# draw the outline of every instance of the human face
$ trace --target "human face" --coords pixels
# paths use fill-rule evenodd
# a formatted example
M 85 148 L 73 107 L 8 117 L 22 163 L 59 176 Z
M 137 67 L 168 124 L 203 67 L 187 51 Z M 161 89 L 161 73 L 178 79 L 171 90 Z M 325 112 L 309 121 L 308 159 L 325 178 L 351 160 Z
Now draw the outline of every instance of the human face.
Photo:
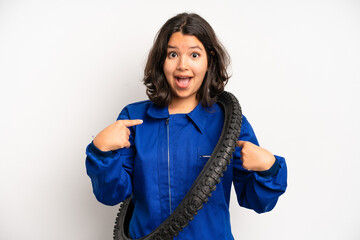
M 175 32 L 169 39 L 167 51 L 167 56 L 163 66 L 163 70 L 172 93 L 172 105 L 175 101 L 193 105 L 198 102 L 195 95 L 201 86 L 207 71 L 207 55 L 203 45 L 194 35 L 185 35 L 179 32 Z

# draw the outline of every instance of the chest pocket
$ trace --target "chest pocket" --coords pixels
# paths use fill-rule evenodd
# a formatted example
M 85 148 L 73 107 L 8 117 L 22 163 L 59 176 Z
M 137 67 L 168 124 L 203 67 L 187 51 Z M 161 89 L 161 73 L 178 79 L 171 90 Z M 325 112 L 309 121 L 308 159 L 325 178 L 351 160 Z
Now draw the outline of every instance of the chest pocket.
M 213 150 L 209 147 L 205 146 L 199 146 L 198 148 L 197 159 L 198 173 L 200 173 L 203 168 L 210 158 L 211 155 Z M 209 199 L 208 204 L 219 204 L 227 202 L 225 200 L 225 198 L 222 184 L 222 180 L 220 183 L 216 185 L 216 190 L 212 192 L 212 195 Z

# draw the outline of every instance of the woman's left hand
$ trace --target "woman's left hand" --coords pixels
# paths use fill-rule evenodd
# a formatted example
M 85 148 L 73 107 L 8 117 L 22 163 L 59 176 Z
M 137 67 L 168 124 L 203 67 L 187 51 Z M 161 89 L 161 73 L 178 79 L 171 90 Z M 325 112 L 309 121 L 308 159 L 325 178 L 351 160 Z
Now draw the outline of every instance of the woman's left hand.
M 237 146 L 242 148 L 241 151 L 241 159 L 243 163 L 242 165 L 244 169 L 255 171 L 265 171 L 271 168 L 275 161 L 275 157 L 271 152 L 252 143 L 247 141 L 237 141 Z

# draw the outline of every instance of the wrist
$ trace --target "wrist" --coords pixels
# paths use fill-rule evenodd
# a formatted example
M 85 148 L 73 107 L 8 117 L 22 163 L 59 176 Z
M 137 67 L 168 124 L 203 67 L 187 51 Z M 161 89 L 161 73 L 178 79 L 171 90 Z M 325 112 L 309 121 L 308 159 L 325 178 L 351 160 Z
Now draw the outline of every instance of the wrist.
M 103 152 L 106 152 L 111 150 L 107 148 L 100 143 L 99 142 L 97 138 L 95 137 L 93 141 L 93 145 L 99 150 Z
M 267 163 L 261 171 L 266 171 L 270 169 L 274 164 L 276 160 L 275 156 L 273 155 L 272 154 L 270 158 L 269 156 L 269 161 L 268 159 Z
M 90 151 L 91 153 L 96 155 L 97 156 L 102 159 L 105 158 L 109 157 L 113 157 L 113 154 L 115 154 L 111 151 L 104 151 L 100 150 L 96 145 L 95 147 L 93 140 L 88 146 L 89 153 Z
M 276 174 L 277 173 L 279 168 L 280 168 L 280 165 L 278 161 L 275 157 L 274 155 L 275 160 L 274 161 L 274 162 L 270 168 L 264 171 L 256 171 L 259 176 L 260 174 L 260 176 L 265 178 L 269 178 Z

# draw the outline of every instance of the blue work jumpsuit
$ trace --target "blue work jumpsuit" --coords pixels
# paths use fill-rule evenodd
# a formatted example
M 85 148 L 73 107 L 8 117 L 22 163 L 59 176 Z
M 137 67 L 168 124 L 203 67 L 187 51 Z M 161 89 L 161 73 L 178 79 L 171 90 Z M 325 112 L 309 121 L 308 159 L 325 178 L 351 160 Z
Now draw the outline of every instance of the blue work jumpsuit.
M 116 205 L 133 194 L 134 211 L 130 224 L 130 233 L 132 238 L 139 238 L 149 233 L 164 221 L 174 210 L 184 197 L 210 156 L 221 134 L 224 118 L 223 110 L 216 104 L 210 109 L 205 109 L 199 104 L 194 110 L 187 114 L 175 114 L 169 115 L 168 108 L 162 108 L 149 101 L 143 101 L 128 105 L 121 112 L 118 119 L 142 119 L 144 124 L 130 127 L 131 134 L 129 140 L 132 146 L 114 151 L 102 152 L 92 143 L 88 144 L 86 163 L 87 173 L 91 179 L 94 193 L 98 201 L 107 205 Z M 249 171 L 243 168 L 240 153 L 240 148 L 236 147 L 231 163 L 209 200 L 189 224 L 175 239 L 188 239 L 224 240 L 233 239 L 230 223 L 229 204 L 232 182 L 234 185 L 238 202 L 241 206 L 254 210 L 259 214 L 273 209 L 280 195 L 285 192 L 287 184 L 287 169 L 284 157 L 277 156 L 274 164 L 269 170 L 261 172 Z M 258 141 L 248 120 L 244 115 L 239 139 L 252 142 L 258 146 Z

